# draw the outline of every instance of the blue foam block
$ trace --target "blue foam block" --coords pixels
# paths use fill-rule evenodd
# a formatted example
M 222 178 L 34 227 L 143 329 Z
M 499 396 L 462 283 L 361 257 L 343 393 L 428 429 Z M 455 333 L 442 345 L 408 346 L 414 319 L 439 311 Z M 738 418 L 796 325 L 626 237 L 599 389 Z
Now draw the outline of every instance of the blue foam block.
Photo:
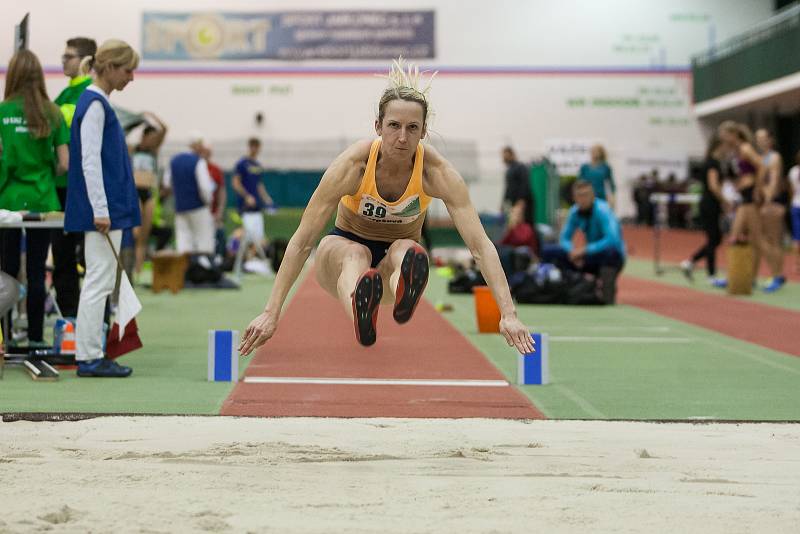
M 521 354 L 518 357 L 518 366 L 517 383 L 520 385 L 543 385 L 549 383 L 549 371 L 548 367 L 549 347 L 549 334 L 534 333 L 530 334 L 535 348 L 531 353 Z
M 237 382 L 239 377 L 237 348 L 238 342 L 238 331 L 220 330 L 209 330 L 208 349 L 208 381 L 230 381 Z

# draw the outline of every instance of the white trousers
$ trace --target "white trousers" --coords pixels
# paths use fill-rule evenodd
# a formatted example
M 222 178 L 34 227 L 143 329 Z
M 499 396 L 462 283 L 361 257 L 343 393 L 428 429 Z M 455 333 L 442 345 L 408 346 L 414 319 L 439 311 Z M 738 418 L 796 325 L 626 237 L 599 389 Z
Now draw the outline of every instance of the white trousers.
M 104 316 L 107 297 L 113 292 L 116 281 L 117 261 L 105 235 L 95 231 L 85 232 L 85 253 L 86 271 L 79 299 L 76 330 L 76 360 L 86 361 L 104 357 L 103 349 L 105 336 L 104 327 Z M 115 248 L 119 253 L 122 236 L 122 230 L 116 230 L 108 233 Z
M 255 244 L 259 247 L 261 247 L 265 238 L 264 220 L 262 212 L 246 212 L 242 214 L 243 227 L 248 241 Z
M 175 228 L 176 248 L 179 253 L 202 253 L 213 254 L 215 247 L 215 223 L 208 205 L 196 209 L 175 214 Z

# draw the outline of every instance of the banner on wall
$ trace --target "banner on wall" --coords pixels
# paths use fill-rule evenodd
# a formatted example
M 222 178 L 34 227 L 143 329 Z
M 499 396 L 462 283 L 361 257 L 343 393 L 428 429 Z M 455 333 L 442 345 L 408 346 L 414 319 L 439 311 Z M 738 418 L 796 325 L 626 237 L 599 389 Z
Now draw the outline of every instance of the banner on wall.
M 400 56 L 418 59 L 435 57 L 434 38 L 434 11 L 299 11 L 295 12 L 260 12 L 238 13 L 210 12 L 144 12 L 142 16 L 142 42 L 143 58 L 150 60 L 281 60 L 332 59 L 390 59 Z
M 583 139 L 549 139 L 545 141 L 545 152 L 548 158 L 557 168 L 559 175 L 564 176 L 576 176 L 581 166 L 590 161 L 590 147 L 599 142 L 595 140 Z

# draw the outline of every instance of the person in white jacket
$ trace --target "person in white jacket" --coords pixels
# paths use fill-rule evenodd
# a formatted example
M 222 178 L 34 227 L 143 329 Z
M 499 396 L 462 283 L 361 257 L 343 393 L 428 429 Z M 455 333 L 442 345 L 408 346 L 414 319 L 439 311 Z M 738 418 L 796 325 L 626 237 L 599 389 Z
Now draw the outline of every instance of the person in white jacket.
M 215 248 L 215 223 L 211 210 L 211 206 L 216 185 L 210 175 L 207 162 L 203 157 L 203 138 L 198 134 L 192 134 L 189 151 L 174 156 L 164 174 L 164 187 L 172 190 L 175 203 L 175 234 L 177 251 L 181 253 L 202 254 L 213 255 Z

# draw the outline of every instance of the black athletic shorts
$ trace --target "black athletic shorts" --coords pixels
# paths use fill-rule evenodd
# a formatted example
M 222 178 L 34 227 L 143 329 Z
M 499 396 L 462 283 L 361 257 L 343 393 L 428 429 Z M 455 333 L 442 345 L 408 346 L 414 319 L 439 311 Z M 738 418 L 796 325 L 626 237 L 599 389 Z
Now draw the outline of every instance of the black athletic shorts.
M 146 202 L 152 198 L 152 188 L 136 188 L 138 196 L 142 204 L 146 203 Z
M 372 258 L 370 267 L 375 268 L 386 255 L 388 250 L 392 243 L 383 241 L 372 240 L 361 237 L 353 233 L 334 227 L 329 234 L 339 236 L 363 245 L 367 247 L 370 250 Z

